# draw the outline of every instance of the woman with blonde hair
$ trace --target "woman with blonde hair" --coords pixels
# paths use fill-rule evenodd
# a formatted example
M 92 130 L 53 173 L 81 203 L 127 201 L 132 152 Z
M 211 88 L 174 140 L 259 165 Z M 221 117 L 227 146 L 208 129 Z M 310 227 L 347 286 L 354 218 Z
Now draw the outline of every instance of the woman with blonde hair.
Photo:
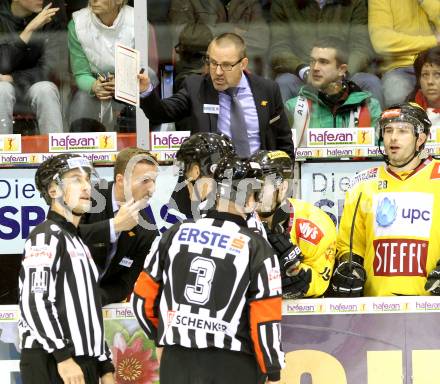
M 73 13 L 68 26 L 68 44 L 70 56 L 70 64 L 78 90 L 73 99 L 70 108 L 70 123 L 79 118 L 97 118 L 105 125 L 107 130 L 113 130 L 114 120 L 114 112 L 121 111 L 125 104 L 114 101 L 114 75 L 115 47 L 117 43 L 134 48 L 135 44 L 134 21 L 134 9 L 126 4 L 128 0 L 89 0 L 88 6 Z M 156 78 L 154 72 L 149 69 L 149 74 Z

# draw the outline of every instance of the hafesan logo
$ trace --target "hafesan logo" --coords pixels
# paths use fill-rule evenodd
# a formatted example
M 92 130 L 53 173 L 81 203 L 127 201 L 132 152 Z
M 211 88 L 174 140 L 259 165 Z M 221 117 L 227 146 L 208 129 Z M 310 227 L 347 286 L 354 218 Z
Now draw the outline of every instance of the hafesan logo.
M 357 144 L 362 145 L 373 145 L 374 143 L 372 139 L 372 133 L 370 129 L 364 129 L 360 128 L 358 129 L 357 138 Z
M 49 134 L 49 152 L 86 152 L 107 151 L 109 152 L 117 150 L 117 145 L 116 132 L 108 132 L 104 133 L 68 133 L 70 134 L 59 133 Z
M 108 150 L 112 148 L 113 147 L 113 143 L 112 136 L 107 134 L 103 134 L 99 136 L 99 148 L 101 149 Z
M 178 131 L 176 132 L 152 132 L 151 136 L 152 150 L 155 151 L 161 151 L 178 150 L 183 141 L 190 136 L 190 131 Z
M 17 134 L 7 134 L 1 135 L 0 133 L 0 152 L 7 153 L 17 153 L 21 152 L 21 135 Z
M 374 128 L 309 128 L 307 131 L 307 147 L 321 147 L 349 146 L 370 146 L 374 145 Z
M 15 138 L 11 137 L 9 137 L 5 139 L 4 144 L 4 150 L 7 151 L 13 151 L 17 150 L 17 144 Z

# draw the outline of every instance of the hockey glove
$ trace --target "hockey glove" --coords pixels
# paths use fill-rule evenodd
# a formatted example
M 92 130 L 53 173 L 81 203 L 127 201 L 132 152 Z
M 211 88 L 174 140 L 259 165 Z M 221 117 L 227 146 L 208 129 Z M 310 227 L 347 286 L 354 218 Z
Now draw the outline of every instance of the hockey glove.
M 312 269 L 302 269 L 294 276 L 283 276 L 282 281 L 282 295 L 284 299 L 299 299 L 305 296 L 309 288 L 312 277 Z
M 440 260 L 436 263 L 436 268 L 434 269 L 428 274 L 427 281 L 425 284 L 425 290 L 436 296 L 440 296 Z
M 333 274 L 330 285 L 335 297 L 359 297 L 363 295 L 363 291 L 366 279 L 366 271 L 362 265 L 354 261 L 351 262 L 345 261 L 338 265 Z
M 301 251 L 299 247 L 291 242 L 290 238 L 287 234 L 283 233 L 272 233 L 268 232 L 267 234 L 269 243 L 270 243 L 278 256 L 281 270 L 283 276 L 290 276 L 294 274 L 298 267 L 301 262 L 304 258 Z

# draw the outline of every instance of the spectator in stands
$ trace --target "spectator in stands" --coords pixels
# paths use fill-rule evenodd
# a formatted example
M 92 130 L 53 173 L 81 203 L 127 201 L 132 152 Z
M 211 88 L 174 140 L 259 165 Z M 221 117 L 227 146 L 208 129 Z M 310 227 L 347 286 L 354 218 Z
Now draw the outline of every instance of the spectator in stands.
M 368 69 L 373 53 L 368 34 L 367 23 L 367 8 L 365 0 L 336 0 L 332 1 L 302 0 L 273 0 L 271 10 L 271 19 L 272 37 L 271 52 L 272 70 L 280 87 L 284 101 L 297 96 L 300 88 L 306 82 L 309 71 L 309 55 L 315 41 L 320 38 L 330 36 L 337 37 L 343 40 L 349 52 L 348 61 L 348 68 L 349 78 L 362 89 L 371 93 L 382 105 L 383 99 L 380 80 L 373 74 L 365 73 Z
M 363 91 L 352 81 L 346 79 L 349 58 L 342 40 L 333 37 L 321 38 L 314 44 L 310 56 L 310 73 L 308 77 L 308 84 L 303 86 L 299 92 L 299 96 L 287 101 L 286 106 L 287 114 L 292 127 L 296 132 L 298 145 L 304 145 L 305 139 L 304 133 L 307 128 L 326 128 L 371 127 L 375 125 L 380 116 L 381 110 L 379 103 L 370 93 Z
M 78 90 L 74 96 L 70 108 L 70 124 L 75 120 L 81 118 L 90 118 L 99 119 L 106 126 L 107 130 L 114 130 L 115 114 L 121 111 L 125 104 L 114 101 L 114 79 L 115 43 L 120 43 L 126 46 L 134 47 L 134 11 L 133 7 L 126 5 L 127 0 L 89 0 L 89 6 L 73 13 L 72 18 L 68 25 L 68 43 L 70 55 L 70 62 Z M 149 69 L 149 75 L 156 79 L 154 72 Z
M 178 91 L 181 87 L 185 78 L 191 74 L 206 74 L 208 71 L 205 60 L 209 44 L 213 38 L 211 31 L 207 25 L 203 23 L 192 23 L 190 24 L 186 24 L 179 36 L 179 41 L 175 48 L 175 50 L 179 57 L 176 63 L 176 75 L 174 83 L 174 92 Z
M 268 25 L 263 16 L 260 2 L 257 0 L 208 0 L 204 1 L 194 0 L 172 0 L 170 8 L 169 16 L 177 37 L 186 23 L 204 23 L 210 27 L 214 36 L 227 32 L 232 32 L 236 33 L 242 37 L 246 44 L 249 58 L 249 70 L 254 73 L 260 75 L 264 75 L 264 61 L 269 46 L 270 38 L 270 33 Z
M 45 134 L 52 132 L 62 132 L 63 128 L 60 99 L 60 95 L 57 86 L 49 80 L 59 53 L 59 39 L 55 32 L 61 28 L 54 19 L 60 8 L 51 7 L 51 2 L 43 8 L 40 1 L 19 0 L 9 1 L 5 0 L 0 3 L 0 133 L 13 133 L 13 113 L 16 102 L 28 104 L 36 115 L 40 133 Z
M 147 0 L 147 10 L 148 20 L 154 29 L 156 34 L 156 38 L 160 43 L 157 47 L 158 62 L 161 64 L 168 64 L 172 62 L 173 43 L 172 30 L 168 16 L 171 0 Z M 151 61 L 149 57 L 149 62 Z
M 440 2 L 430 0 L 426 1 L 404 0 L 400 1 L 384 0 L 369 0 L 368 5 L 369 18 L 368 22 L 370 35 L 373 46 L 377 53 L 383 57 L 380 68 L 382 75 L 382 80 L 385 103 L 387 107 L 404 101 L 415 86 L 416 80 L 412 65 L 417 54 L 422 51 L 438 45 L 440 41 L 439 29 L 440 25 Z
M 262 8 L 263 14 L 264 19 L 269 23 L 270 23 L 270 11 L 272 0 L 261 0 L 259 1 L 260 3 Z
M 414 63 L 414 69 L 416 77 L 416 88 L 408 98 L 410 101 L 414 101 L 423 107 L 427 113 L 428 116 L 434 126 L 440 124 L 440 47 L 434 47 L 419 54 Z
M 178 55 L 178 59 L 176 63 L 176 75 L 173 86 L 174 92 L 176 92 L 181 88 L 186 77 L 191 74 L 196 74 L 203 75 L 209 72 L 205 61 L 209 44 L 213 38 L 211 31 L 207 25 L 202 23 L 195 23 L 193 24 L 186 24 L 179 36 L 179 41 L 175 48 L 175 50 Z M 185 118 L 175 123 L 176 130 L 183 131 L 191 131 L 191 118 Z
M 147 75 L 143 74 L 139 75 L 141 95 L 141 107 L 152 123 L 160 123 L 177 121 L 189 116 L 192 121 L 192 133 L 205 132 L 212 132 L 223 133 L 232 138 L 234 145 L 239 156 L 246 156 L 260 149 L 281 149 L 293 156 L 293 145 L 291 131 L 284 110 L 278 85 L 270 80 L 254 75 L 245 72 L 248 62 L 245 43 L 239 35 L 232 33 L 226 33 L 215 38 L 208 47 L 208 55 L 209 75 L 192 75 L 187 78 L 183 86 L 177 93 L 161 101 L 155 93 Z
M 103 124 L 98 121 L 94 119 L 86 118 L 81 118 L 74 120 L 70 126 L 69 131 L 78 133 L 83 132 L 106 132 L 106 128 Z

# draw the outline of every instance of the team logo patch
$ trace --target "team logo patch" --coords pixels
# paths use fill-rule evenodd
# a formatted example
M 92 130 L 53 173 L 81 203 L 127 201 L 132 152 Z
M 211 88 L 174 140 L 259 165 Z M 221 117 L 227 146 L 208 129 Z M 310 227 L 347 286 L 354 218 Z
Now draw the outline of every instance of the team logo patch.
M 426 266 L 429 242 L 424 240 L 410 239 L 399 239 L 384 239 L 374 240 L 373 244 L 375 252 L 375 256 L 373 266 L 375 276 L 427 276 Z
M 335 260 L 336 247 L 336 243 L 334 242 L 326 249 L 325 254 L 325 256 L 326 260 L 331 262 Z
M 297 218 L 296 223 L 296 232 L 299 238 L 312 244 L 317 245 L 320 241 L 324 235 L 323 231 L 315 224 L 309 220 Z

